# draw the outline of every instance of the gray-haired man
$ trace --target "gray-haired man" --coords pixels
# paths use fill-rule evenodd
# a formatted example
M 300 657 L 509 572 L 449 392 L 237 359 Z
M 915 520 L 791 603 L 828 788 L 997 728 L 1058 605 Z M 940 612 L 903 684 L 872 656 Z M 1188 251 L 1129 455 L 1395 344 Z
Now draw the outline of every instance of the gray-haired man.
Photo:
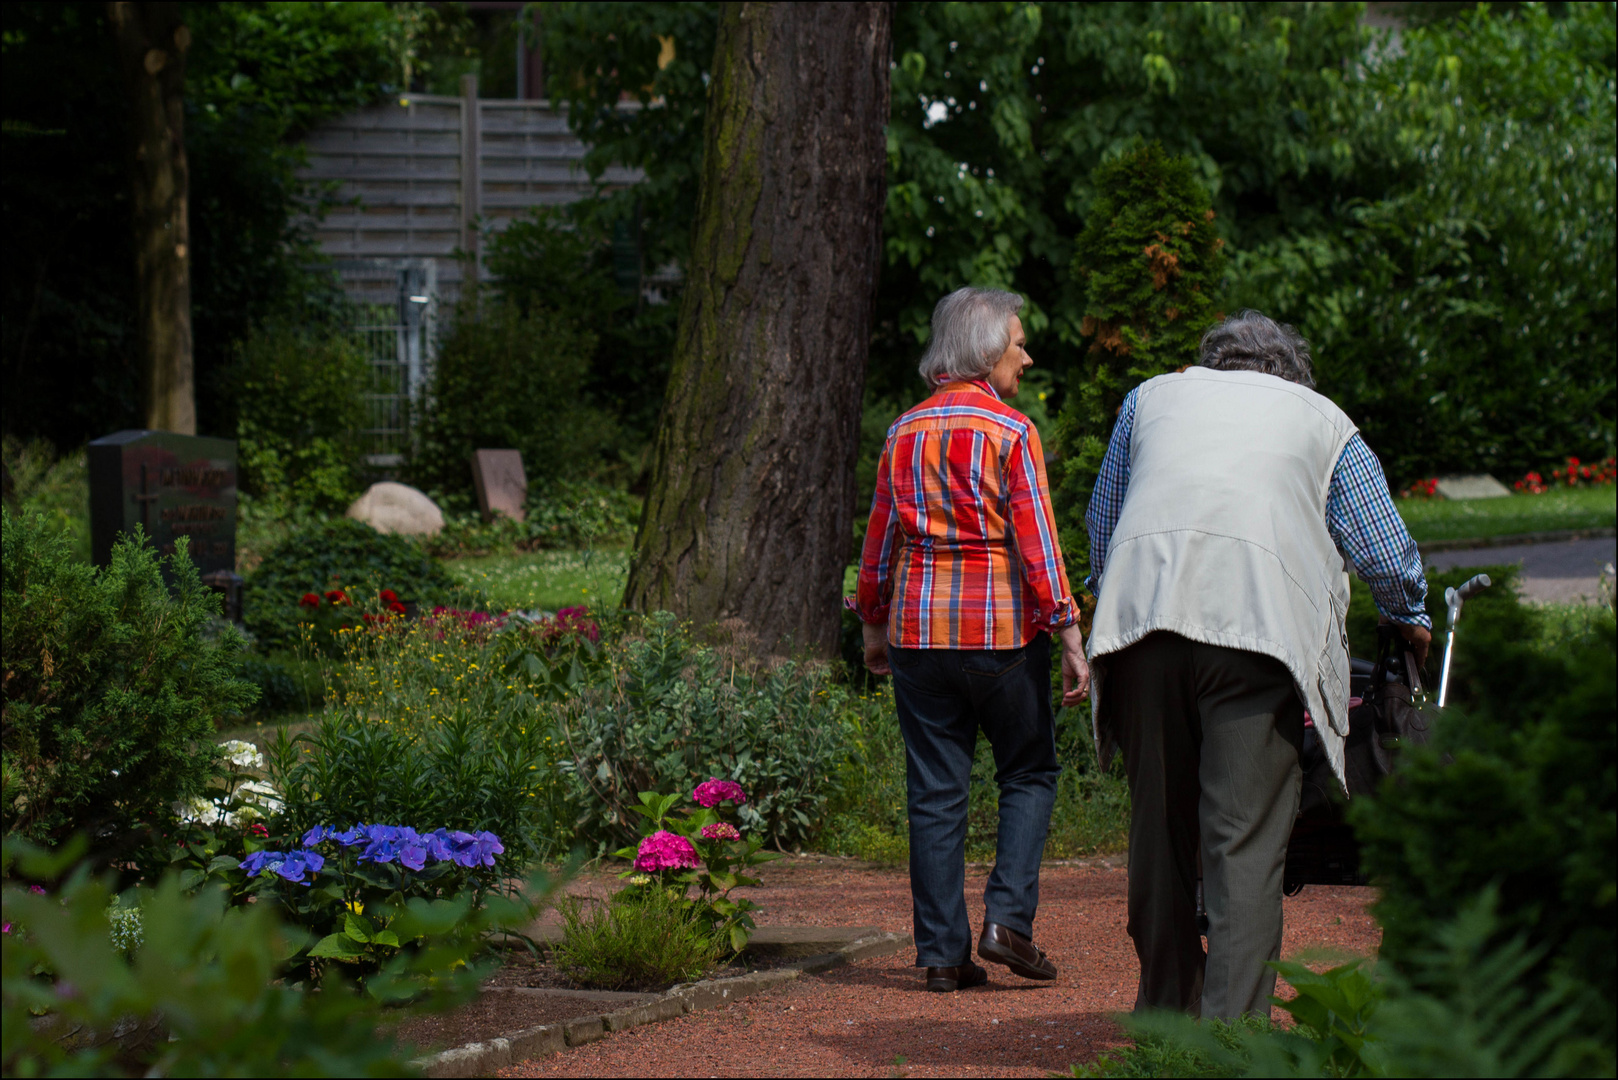
M 1226 1018 L 1268 1008 L 1282 932 L 1282 879 L 1287 839 L 1299 806 L 1305 707 L 1340 778 L 1348 724 L 1347 567 L 1366 581 L 1383 616 L 1400 625 L 1420 662 L 1430 640 L 1421 557 L 1391 501 L 1382 470 L 1343 411 L 1314 390 L 1308 345 L 1294 330 L 1247 310 L 1207 331 L 1198 366 L 1147 381 L 1125 397 L 1087 513 L 1097 605 L 1091 638 L 1097 733 L 1104 761 L 1122 747 L 1132 794 L 1128 928 L 1142 966 L 1137 1005 Z M 1199 848 L 1209 924 L 1204 955 L 1194 911 Z

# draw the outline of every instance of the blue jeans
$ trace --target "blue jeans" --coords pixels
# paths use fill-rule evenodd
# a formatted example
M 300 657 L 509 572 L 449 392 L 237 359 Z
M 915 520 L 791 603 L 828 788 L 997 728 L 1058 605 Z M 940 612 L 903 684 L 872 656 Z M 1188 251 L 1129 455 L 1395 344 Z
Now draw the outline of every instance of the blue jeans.
M 971 930 L 964 896 L 965 856 L 969 782 L 978 731 L 981 727 L 993 750 L 1000 794 L 996 862 L 984 893 L 986 918 L 1030 938 L 1038 902 L 1039 870 L 1060 772 L 1051 704 L 1050 638 L 1042 633 L 1021 649 L 1008 650 L 889 649 L 898 717 L 906 745 L 911 877 L 917 967 L 946 967 L 967 963 L 971 953 Z

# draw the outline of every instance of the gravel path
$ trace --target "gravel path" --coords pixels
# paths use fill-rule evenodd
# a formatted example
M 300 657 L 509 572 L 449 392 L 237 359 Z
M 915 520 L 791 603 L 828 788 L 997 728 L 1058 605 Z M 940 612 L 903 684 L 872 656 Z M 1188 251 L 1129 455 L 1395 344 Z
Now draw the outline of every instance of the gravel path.
M 1036 936 L 1062 970 L 1053 983 L 1032 983 L 991 965 L 989 986 L 952 995 L 925 993 L 913 952 L 866 960 L 719 1008 L 610 1036 L 603 1041 L 503 1070 L 502 1076 L 1033 1076 L 1092 1059 L 1123 1040 L 1110 1014 L 1133 1006 L 1137 965 L 1125 928 L 1126 874 L 1119 859 L 1044 868 Z M 907 871 L 833 858 L 804 857 L 763 867 L 767 885 L 753 892 L 764 908 L 760 925 L 871 925 L 907 933 L 912 929 Z M 1310 887 L 1287 901 L 1283 955 L 1374 953 L 1381 933 L 1365 908 L 1373 897 L 1369 889 Z M 967 879 L 970 908 L 979 920 L 986 868 L 974 868 Z M 599 885 L 587 880 L 577 884 L 582 891 Z
M 1600 602 L 1600 578 L 1603 568 L 1618 559 L 1618 540 L 1609 537 L 1590 539 L 1436 552 L 1424 555 L 1427 567 L 1446 569 L 1518 563 L 1522 568 L 1517 587 L 1524 599 L 1537 602 L 1570 603 Z

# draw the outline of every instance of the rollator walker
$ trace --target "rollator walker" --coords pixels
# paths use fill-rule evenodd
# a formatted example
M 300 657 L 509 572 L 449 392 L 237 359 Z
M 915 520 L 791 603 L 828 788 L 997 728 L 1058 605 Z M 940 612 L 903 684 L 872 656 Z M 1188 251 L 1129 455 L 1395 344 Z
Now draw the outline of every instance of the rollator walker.
M 1363 886 L 1369 883 L 1360 866 L 1359 846 L 1346 816 L 1350 799 L 1374 797 L 1381 780 L 1391 772 L 1400 747 L 1427 743 L 1429 720 L 1414 700 L 1424 692 L 1418 668 L 1397 626 L 1385 624 L 1378 627 L 1377 658 L 1373 661 L 1350 657 L 1349 731 L 1344 748 L 1349 801 L 1345 798 L 1312 720 L 1306 720 L 1301 756 L 1303 780 L 1299 810 L 1287 848 L 1282 890 L 1288 896 L 1296 895 L 1307 885 Z M 1477 574 L 1458 588 L 1446 588 L 1447 637 L 1436 704 L 1439 710 L 1447 706 L 1456 629 L 1464 603 L 1492 584 L 1487 574 Z M 1208 924 L 1203 899 L 1199 857 L 1197 905 L 1199 927 L 1205 934 Z

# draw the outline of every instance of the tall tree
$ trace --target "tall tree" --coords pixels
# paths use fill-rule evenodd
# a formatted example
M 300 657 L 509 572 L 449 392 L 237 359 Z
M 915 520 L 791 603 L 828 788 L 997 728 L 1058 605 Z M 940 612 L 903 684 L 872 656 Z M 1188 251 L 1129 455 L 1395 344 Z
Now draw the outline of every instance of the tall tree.
M 116 38 L 129 113 L 129 137 L 138 334 L 147 428 L 194 435 L 197 429 L 191 324 L 190 247 L 188 212 L 189 183 L 185 150 L 183 97 L 186 53 L 192 38 L 181 17 L 180 3 L 108 3 L 108 19 Z
M 881 241 L 892 10 L 887 3 L 728 3 L 720 13 L 708 100 L 700 191 L 667 401 L 656 441 L 652 477 L 625 600 L 639 610 L 668 609 L 701 622 L 739 618 L 770 648 L 806 648 L 829 655 L 837 646 L 838 600 L 851 539 L 854 467 Z

